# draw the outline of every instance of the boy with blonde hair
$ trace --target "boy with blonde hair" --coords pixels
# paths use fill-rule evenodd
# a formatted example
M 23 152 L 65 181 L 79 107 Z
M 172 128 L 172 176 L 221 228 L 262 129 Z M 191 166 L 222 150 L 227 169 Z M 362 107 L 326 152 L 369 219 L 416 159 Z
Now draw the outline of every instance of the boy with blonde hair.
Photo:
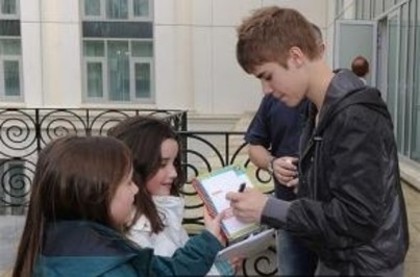
M 292 163 L 284 166 L 279 173 L 282 185 L 290 186 L 297 185 L 298 198 L 290 202 L 269 197 L 251 188 L 242 193 L 233 192 L 228 195 L 234 215 L 246 222 L 259 222 L 288 231 L 298 237 L 317 253 L 319 258 L 316 275 L 356 275 L 403 276 L 403 264 L 408 246 L 407 216 L 399 178 L 398 158 L 391 117 L 377 89 L 369 87 L 347 69 L 334 74 L 322 58 L 311 24 L 297 10 L 275 7 L 259 9 L 238 28 L 237 59 L 244 70 L 260 79 L 266 93 L 271 94 L 289 107 L 295 107 L 305 98 L 311 101 L 308 120 L 302 133 L 298 166 Z
M 296 161 L 298 156 L 299 139 L 302 129 L 308 105 L 308 101 L 302 101 L 297 107 L 288 107 L 272 95 L 266 92 L 262 99 L 258 109 L 249 125 L 244 138 L 248 145 L 248 154 L 251 162 L 258 167 L 267 170 L 272 177 L 274 185 L 274 195 L 279 199 L 290 201 L 296 199 L 296 195 L 294 187 L 288 187 L 281 184 L 280 181 L 281 176 L 277 172 L 281 171 L 284 164 L 288 165 L 289 160 Z M 277 258 L 277 274 L 283 276 L 312 276 L 316 268 L 318 257 L 311 251 L 298 239 L 287 231 L 281 229 L 276 232 Z M 325 46 L 320 28 L 316 24 L 311 24 L 321 53 L 325 52 Z

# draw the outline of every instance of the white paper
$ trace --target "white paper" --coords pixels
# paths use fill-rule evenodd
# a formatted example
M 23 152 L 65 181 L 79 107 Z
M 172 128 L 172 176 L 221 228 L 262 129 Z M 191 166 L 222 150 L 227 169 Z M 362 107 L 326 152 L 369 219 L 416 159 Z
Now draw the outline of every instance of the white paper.
M 252 187 L 251 182 L 245 174 L 237 175 L 234 170 L 230 170 L 218 174 L 202 181 L 202 185 L 205 189 L 213 204 L 218 214 L 219 213 L 226 209 L 230 208 L 230 202 L 226 198 L 226 194 L 229 192 L 237 192 L 239 188 L 241 183 L 246 183 L 246 187 Z M 233 234 L 237 232 L 242 230 L 251 224 L 242 222 L 233 216 L 222 220 L 223 225 L 229 233 L 229 234 Z
M 247 258 L 251 257 L 260 252 L 264 251 L 273 243 L 275 231 L 274 229 L 269 229 L 255 235 L 252 235 L 247 238 L 246 239 L 229 246 L 219 252 L 216 259 L 231 259 L 235 257 Z

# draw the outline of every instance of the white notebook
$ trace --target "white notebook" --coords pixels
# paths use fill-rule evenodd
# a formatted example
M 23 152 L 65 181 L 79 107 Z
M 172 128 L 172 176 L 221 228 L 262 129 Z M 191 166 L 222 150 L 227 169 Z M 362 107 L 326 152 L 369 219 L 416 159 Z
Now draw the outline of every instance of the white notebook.
M 232 165 L 214 171 L 206 175 L 200 176 L 193 185 L 213 217 L 226 209 L 230 208 L 230 203 L 226 198 L 226 194 L 229 192 L 237 192 L 241 184 L 245 183 L 247 188 L 254 187 L 246 174 L 245 170 L 241 167 L 236 165 Z M 221 225 L 223 231 L 228 241 L 231 242 L 242 238 L 256 231 L 260 228 L 258 224 L 254 223 L 245 223 L 232 216 L 222 220 Z
M 231 259 L 235 257 L 248 258 L 254 256 L 254 255 L 264 251 L 273 243 L 275 236 L 275 229 L 269 229 L 257 234 L 251 235 L 247 238 L 239 242 L 233 244 L 225 248 L 218 253 L 216 259 L 226 260 L 227 259 Z

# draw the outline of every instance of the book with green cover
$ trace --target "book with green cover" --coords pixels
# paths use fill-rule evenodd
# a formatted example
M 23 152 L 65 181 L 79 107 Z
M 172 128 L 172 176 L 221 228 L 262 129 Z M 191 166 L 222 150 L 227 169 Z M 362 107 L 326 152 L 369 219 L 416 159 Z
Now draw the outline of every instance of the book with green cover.
M 249 188 L 254 187 L 248 177 L 244 168 L 238 165 L 231 165 L 219 169 L 198 177 L 197 180 L 193 182 L 193 185 L 212 216 L 214 216 L 225 210 L 230 208 L 230 203 L 226 198 L 226 194 L 229 192 L 237 192 L 243 183 Z M 231 243 L 240 240 L 248 235 L 257 231 L 260 229 L 260 225 L 253 223 L 243 223 L 233 215 L 223 219 L 221 223 L 222 230 L 230 244 Z

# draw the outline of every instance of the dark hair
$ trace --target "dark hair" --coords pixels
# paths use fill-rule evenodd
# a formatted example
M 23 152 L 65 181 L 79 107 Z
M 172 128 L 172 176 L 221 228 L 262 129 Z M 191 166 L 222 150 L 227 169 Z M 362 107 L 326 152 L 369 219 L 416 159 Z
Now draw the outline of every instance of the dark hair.
M 39 155 L 34 176 L 28 212 L 13 273 L 13 277 L 32 276 L 33 268 L 37 258 L 42 248 L 44 231 L 47 223 L 51 223 L 61 220 L 86 220 L 96 222 L 108 226 L 122 232 L 124 226 L 118 226 L 111 217 L 110 206 L 112 200 L 119 185 L 131 170 L 131 157 L 129 149 L 116 139 L 101 137 L 72 137 L 59 138 L 47 145 Z
M 365 77 L 369 71 L 369 64 L 366 58 L 362 56 L 358 56 L 354 58 L 351 65 L 351 70 L 352 68 L 353 73 L 360 77 Z
M 255 66 L 268 62 L 276 62 L 287 69 L 287 62 L 290 48 L 294 46 L 299 47 L 309 60 L 313 60 L 322 56 L 317 38 L 316 30 L 306 18 L 296 10 L 276 7 L 267 7 L 256 10 L 249 18 L 245 19 L 238 29 L 238 41 L 236 47 L 236 53 L 237 59 L 242 68 L 249 73 L 253 73 Z
M 139 188 L 139 191 L 135 197 L 135 202 L 137 210 L 132 222 L 131 226 L 135 223 L 140 216 L 144 215 L 149 219 L 153 233 L 158 233 L 163 230 L 164 225 L 150 194 L 146 187 L 147 182 L 154 177 L 161 166 L 161 144 L 167 139 L 173 139 L 180 145 L 178 136 L 169 123 L 151 116 L 135 116 L 127 119 L 109 130 L 108 135 L 116 138 L 125 143 L 132 152 L 133 158 L 133 180 Z M 184 181 L 184 175 L 181 168 L 180 151 L 178 151 L 178 155 L 175 160 L 175 167 L 178 175 L 171 188 L 171 195 L 179 196 L 180 188 Z

